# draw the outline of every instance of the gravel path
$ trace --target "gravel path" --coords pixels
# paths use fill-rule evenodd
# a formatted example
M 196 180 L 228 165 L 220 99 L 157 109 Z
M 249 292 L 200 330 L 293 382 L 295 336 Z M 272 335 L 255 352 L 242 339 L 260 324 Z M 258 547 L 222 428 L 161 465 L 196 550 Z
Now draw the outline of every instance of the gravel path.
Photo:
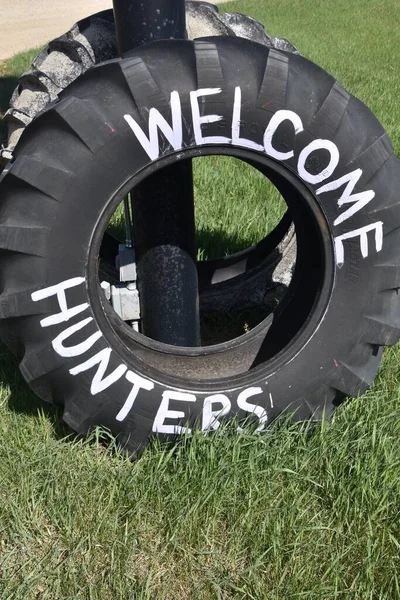
M 50 40 L 64 33 L 79 19 L 112 6 L 112 0 L 0 0 L 0 22 L 1 26 L 0 43 L 0 62 L 21 51 L 45 44 Z M 214 0 L 214 3 L 219 4 L 224 0 Z

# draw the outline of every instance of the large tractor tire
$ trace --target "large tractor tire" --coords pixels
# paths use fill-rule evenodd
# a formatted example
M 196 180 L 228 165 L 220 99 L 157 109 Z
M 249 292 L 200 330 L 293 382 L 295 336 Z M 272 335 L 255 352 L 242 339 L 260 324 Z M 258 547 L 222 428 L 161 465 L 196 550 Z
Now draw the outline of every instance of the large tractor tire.
M 136 452 L 153 436 L 164 438 L 186 433 L 196 426 L 206 431 L 216 430 L 224 419 L 254 420 L 257 432 L 284 412 L 302 420 L 329 414 L 345 395 L 361 395 L 372 382 L 379 367 L 383 346 L 396 343 L 399 337 L 400 219 L 400 168 L 387 135 L 370 111 L 322 69 L 300 56 L 263 47 L 250 41 L 226 36 L 194 41 L 164 41 L 141 47 L 125 57 L 90 70 L 61 93 L 59 100 L 32 123 L 15 149 L 15 159 L 1 181 L 0 269 L 2 281 L 0 334 L 5 342 L 20 358 L 22 375 L 38 395 L 63 407 L 63 418 L 73 429 L 84 434 L 100 424 L 115 433 L 130 452 Z M 128 192 L 147 177 L 176 162 L 210 154 L 228 154 L 252 164 L 274 183 L 286 200 L 297 235 L 297 259 L 289 290 L 274 312 L 250 332 L 227 343 L 204 348 L 175 348 L 145 337 L 124 323 L 111 307 L 100 284 L 98 254 L 109 217 Z M 154 114 L 164 133 L 152 136 Z M 239 122 L 251 124 L 243 133 Z

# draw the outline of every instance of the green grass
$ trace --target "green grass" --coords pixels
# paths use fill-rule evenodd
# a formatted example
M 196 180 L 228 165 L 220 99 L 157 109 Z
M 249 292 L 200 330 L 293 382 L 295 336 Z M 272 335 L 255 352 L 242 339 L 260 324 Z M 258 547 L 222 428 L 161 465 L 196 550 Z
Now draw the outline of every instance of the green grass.
M 276 188 L 257 170 L 237 159 L 219 156 L 212 156 L 193 160 L 197 240 L 200 260 L 222 257 L 244 249 L 256 243 L 266 236 L 279 222 L 287 207 Z
M 388 349 L 375 385 L 366 395 L 339 408 L 333 421 L 313 428 L 276 424 L 261 436 L 224 434 L 214 438 L 197 435 L 181 441 L 175 448 L 150 447 L 136 464 L 131 464 L 112 446 L 107 451 L 100 439 L 82 440 L 70 437 L 58 414 L 35 398 L 20 378 L 15 361 L 3 350 L 0 363 L 0 600 L 215 600 L 400 600 L 400 350 Z M 400 154 L 400 36 L 398 0 L 279 0 L 245 0 L 229 4 L 229 10 L 246 12 L 263 21 L 271 34 L 287 36 L 311 59 L 323 66 L 372 108 L 391 136 L 396 153 Z M 245 224 L 242 232 L 227 228 L 223 213 L 215 212 L 214 223 L 219 222 L 223 237 L 241 244 L 259 235 L 257 220 Z M 11 60 L 6 64 L 15 77 L 26 66 Z M 5 97 L 2 84 L 0 98 L 3 108 Z M 217 187 L 213 205 L 221 193 Z
M 95 442 L 60 440 L 60 423 L 42 412 L 23 414 L 7 407 L 9 389 L 4 386 L 0 451 L 1 509 L 1 599 L 157 599 L 310 599 L 390 600 L 399 598 L 400 529 L 399 514 L 400 474 L 399 371 L 395 350 L 386 353 L 385 364 L 374 390 L 339 411 L 333 423 L 325 423 L 313 431 L 283 424 L 258 437 L 225 435 L 211 439 L 198 435 L 167 451 L 153 445 L 135 465 Z M 19 381 L 15 381 L 13 394 L 37 405 Z

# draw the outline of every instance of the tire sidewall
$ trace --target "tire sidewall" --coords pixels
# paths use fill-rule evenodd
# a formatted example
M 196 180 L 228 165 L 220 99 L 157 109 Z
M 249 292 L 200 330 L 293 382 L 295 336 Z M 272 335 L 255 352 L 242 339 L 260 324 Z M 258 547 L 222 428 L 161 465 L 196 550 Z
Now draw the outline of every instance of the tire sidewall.
M 112 332 L 104 332 L 104 323 L 99 321 L 88 283 L 89 252 L 97 225 L 116 193 L 135 175 L 155 169 L 160 160 L 178 160 L 183 157 L 166 143 L 160 145 L 160 158 L 151 161 L 123 117 L 128 113 L 147 131 L 145 123 L 134 105 L 124 97 L 109 103 L 111 108 L 103 107 L 116 134 L 110 142 L 94 155 L 85 151 L 84 160 L 59 205 L 48 240 L 46 277 L 39 287 L 46 288 L 74 278 L 83 278 L 85 282 L 66 292 L 68 307 L 88 303 L 87 311 L 65 323 L 43 328 L 37 318 L 35 329 L 37 339 L 49 344 L 51 354 L 54 340 L 68 328 L 88 317 L 92 319 L 84 329 L 77 330 L 65 344 L 79 344 L 90 336 L 101 334 L 95 345 L 81 355 L 59 361 L 57 372 L 50 376 L 57 397 L 64 397 L 66 421 L 81 432 L 99 424 L 108 427 L 127 441 L 129 437 L 139 444 L 150 434 L 157 419 L 181 434 L 195 423 L 204 423 L 204 408 L 214 398 L 213 408 L 218 407 L 218 395 L 223 395 L 232 408 L 225 416 L 237 414 L 240 419 L 254 414 L 263 428 L 285 410 L 297 411 L 300 418 L 304 415 L 304 399 L 319 393 L 323 403 L 324 395 L 320 390 L 329 387 L 329 381 L 337 366 L 351 359 L 362 362 L 363 358 L 355 350 L 363 335 L 363 321 L 372 296 L 377 293 L 371 273 L 378 261 L 372 239 L 368 256 L 362 258 L 359 237 L 349 246 L 344 244 L 344 253 L 351 253 L 351 261 L 337 266 L 325 312 L 313 332 L 290 358 L 283 358 L 267 373 L 262 369 L 255 372 L 252 384 L 240 387 L 234 384 L 219 385 L 191 383 L 175 376 L 175 385 L 161 375 L 157 376 L 140 358 L 127 362 L 120 352 L 120 343 Z M 242 93 L 241 119 L 245 125 L 243 136 L 255 143 L 262 143 L 262 136 L 276 113 L 257 107 L 253 85 L 246 86 L 239 75 L 237 80 L 227 81 L 222 94 L 207 97 L 205 105 L 206 115 L 218 115 L 222 117 L 219 124 L 209 126 L 206 136 L 222 135 L 230 137 L 235 89 L 240 85 Z M 127 402 L 134 386 L 125 375 L 101 391 L 93 394 L 93 384 L 96 367 L 72 376 L 70 371 L 110 346 L 112 350 L 105 376 L 125 363 L 128 371 L 150 382 L 149 389 L 140 388 L 129 411 L 123 421 L 115 419 Z M 325 181 L 314 184 L 303 181 L 313 196 L 316 206 L 323 213 L 333 256 L 335 238 L 363 227 L 370 222 L 365 210 L 360 210 L 352 218 L 339 225 L 333 225 L 341 211 L 331 194 L 316 194 Z M 300 178 L 298 164 L 300 153 L 319 137 L 307 131 L 307 98 L 299 98 L 295 106 L 289 105 L 284 108 L 296 114 L 304 124 L 304 131 L 292 137 L 293 157 L 279 162 L 290 174 Z M 183 135 L 185 149 L 201 153 L 202 147 L 197 144 L 193 132 L 193 118 L 189 98 L 194 82 L 175 78 L 165 91 L 166 98 L 172 86 L 180 95 L 183 121 L 186 125 Z M 350 171 L 347 164 L 348 148 L 338 148 L 340 161 L 328 181 L 341 178 Z M 84 93 L 84 82 L 80 82 L 78 94 L 97 100 L 89 85 Z M 379 205 L 386 190 L 375 190 L 374 204 Z M 51 299 L 54 314 L 60 311 L 57 297 Z M 163 107 L 149 101 L 149 108 L 156 108 L 163 114 Z M 72 87 L 63 96 L 75 95 Z M 273 143 L 279 145 L 279 135 Z M 328 77 L 321 69 L 321 77 Z M 170 115 L 163 115 L 168 122 Z M 169 432 L 158 429 L 161 434 Z

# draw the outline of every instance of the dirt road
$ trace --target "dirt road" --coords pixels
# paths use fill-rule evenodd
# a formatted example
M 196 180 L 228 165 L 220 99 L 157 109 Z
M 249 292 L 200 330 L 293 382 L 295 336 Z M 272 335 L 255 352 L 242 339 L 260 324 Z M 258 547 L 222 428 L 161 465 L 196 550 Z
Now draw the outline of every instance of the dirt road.
M 79 19 L 112 6 L 112 0 L 0 0 L 0 62 L 18 52 L 44 44 L 51 39 L 64 33 Z M 217 4 L 224 0 L 212 0 Z

